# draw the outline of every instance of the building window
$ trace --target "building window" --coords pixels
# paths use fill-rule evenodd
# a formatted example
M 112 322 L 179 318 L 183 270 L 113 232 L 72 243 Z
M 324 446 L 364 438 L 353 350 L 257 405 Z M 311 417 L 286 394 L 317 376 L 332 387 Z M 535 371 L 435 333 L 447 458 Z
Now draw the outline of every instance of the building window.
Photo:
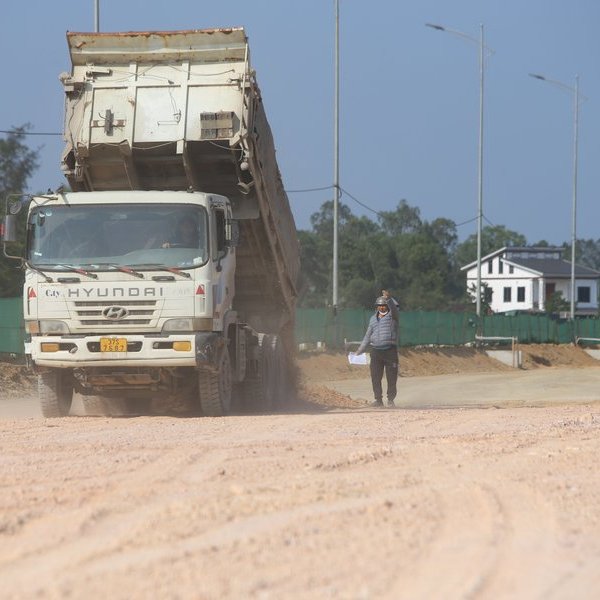
M 525 302 L 525 287 L 517 287 L 517 302 Z
M 503 290 L 503 296 L 504 302 L 511 302 L 511 287 L 504 287 Z
M 503 274 L 503 262 L 500 258 L 499 263 L 499 274 Z
M 487 270 L 488 274 L 492 274 L 493 272 L 493 263 L 491 259 L 487 264 L 488 269 Z
M 577 286 L 577 303 L 590 303 L 591 295 L 591 291 L 590 286 Z
M 513 274 L 514 273 L 514 269 L 513 265 L 509 265 L 509 274 Z

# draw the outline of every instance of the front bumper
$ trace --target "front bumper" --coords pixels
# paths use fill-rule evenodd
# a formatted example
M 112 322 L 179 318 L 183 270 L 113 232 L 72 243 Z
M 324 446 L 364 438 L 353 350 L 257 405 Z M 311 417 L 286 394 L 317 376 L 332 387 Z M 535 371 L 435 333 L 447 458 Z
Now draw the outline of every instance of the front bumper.
M 212 352 L 206 351 L 217 345 L 221 335 L 209 333 L 163 335 L 159 336 L 126 334 L 106 336 L 33 336 L 29 345 L 32 362 L 37 366 L 63 368 L 115 366 L 114 365 L 137 367 L 193 367 L 212 362 Z M 106 337 L 127 339 L 127 352 L 100 352 L 100 339 Z M 174 350 L 173 342 L 189 342 L 189 350 Z M 58 345 L 58 349 L 54 351 L 42 351 L 42 344 L 50 344 L 53 349 Z

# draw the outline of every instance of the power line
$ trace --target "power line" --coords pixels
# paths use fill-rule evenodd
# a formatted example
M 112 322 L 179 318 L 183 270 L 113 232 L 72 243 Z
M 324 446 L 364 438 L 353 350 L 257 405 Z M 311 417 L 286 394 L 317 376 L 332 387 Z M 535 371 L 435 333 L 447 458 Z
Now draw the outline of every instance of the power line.
M 288 193 L 301 193 L 317 191 L 322 191 L 326 190 L 331 189 L 335 186 L 331 185 L 330 185 L 329 186 L 310 188 L 301 189 L 289 190 L 285 190 L 287 194 Z
M 31 136 L 62 136 L 62 133 L 48 132 L 30 132 L 19 130 L 0 130 L 0 133 L 5 134 L 11 134 Z M 349 192 L 340 186 L 340 190 L 351 199 L 359 205 L 369 211 L 381 217 L 382 213 L 372 208 L 357 198 Z M 286 193 L 306 193 L 318 191 L 324 191 L 334 188 L 333 184 L 326 186 L 309 188 L 285 190 Z M 454 225 L 459 227 L 467 224 L 476 221 L 478 217 L 475 217 Z M 484 214 L 483 218 L 492 226 L 494 226 Z
M 485 215 L 482 215 L 484 220 L 492 227 L 493 227 L 497 226 L 489 220 Z
M 30 136 L 62 136 L 62 133 L 46 132 L 29 132 L 22 130 L 0 130 L 0 133 L 5 134 L 10 134 Z
M 460 223 L 455 223 L 455 226 L 458 227 L 471 223 L 477 220 L 478 217 L 474 217 L 472 218 L 467 220 Z
M 381 217 L 383 216 L 382 213 L 378 212 L 377 210 L 373 209 L 364 203 L 359 200 L 354 196 L 340 186 L 340 190 L 359 205 L 368 210 Z

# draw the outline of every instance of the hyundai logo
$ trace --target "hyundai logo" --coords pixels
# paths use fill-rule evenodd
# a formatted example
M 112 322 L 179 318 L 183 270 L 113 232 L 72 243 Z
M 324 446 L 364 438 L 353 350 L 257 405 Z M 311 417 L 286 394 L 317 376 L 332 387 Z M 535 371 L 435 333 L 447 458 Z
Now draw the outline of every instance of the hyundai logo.
M 111 320 L 119 320 L 123 319 L 128 316 L 129 312 L 127 308 L 120 306 L 113 305 L 115 306 L 110 306 L 103 309 L 102 313 L 105 318 Z

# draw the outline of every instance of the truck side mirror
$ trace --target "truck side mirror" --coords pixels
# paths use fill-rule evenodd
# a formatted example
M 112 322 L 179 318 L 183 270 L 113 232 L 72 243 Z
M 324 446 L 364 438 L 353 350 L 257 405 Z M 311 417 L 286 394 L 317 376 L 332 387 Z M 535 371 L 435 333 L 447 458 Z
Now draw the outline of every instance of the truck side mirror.
M 11 214 L 7 214 L 3 220 L 1 231 L 2 235 L 2 241 L 6 243 L 12 243 L 18 241 L 17 230 L 17 219 L 16 215 Z
M 226 224 L 226 229 L 225 233 L 227 246 L 231 248 L 237 247 L 239 244 L 240 233 L 239 230 L 239 224 L 237 220 L 233 220 L 229 219 Z

